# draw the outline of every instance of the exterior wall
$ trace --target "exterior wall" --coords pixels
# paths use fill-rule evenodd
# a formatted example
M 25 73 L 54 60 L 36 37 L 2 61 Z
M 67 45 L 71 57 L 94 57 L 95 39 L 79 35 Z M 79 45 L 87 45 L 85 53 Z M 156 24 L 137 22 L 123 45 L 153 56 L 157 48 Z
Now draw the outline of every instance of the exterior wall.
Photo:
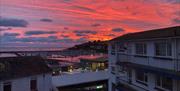
M 130 62 L 138 64 L 151 66 L 165 69 L 174 70 L 178 70 L 180 71 L 180 57 L 179 59 L 180 55 L 179 56 L 180 52 L 180 40 L 179 38 L 176 43 L 176 40 L 177 39 L 160 39 L 158 40 L 149 40 L 137 41 L 127 42 L 128 44 L 127 49 L 129 50 L 125 51 L 127 52 L 121 53 L 116 52 L 116 55 L 108 55 L 110 56 L 109 59 L 111 63 L 115 61 L 113 60 L 120 61 L 130 61 Z M 163 41 L 161 40 L 166 40 L 171 41 L 172 47 L 172 56 L 170 57 L 160 57 L 155 55 L 155 51 L 154 42 L 159 41 Z M 137 42 L 143 42 L 147 44 L 147 53 L 145 57 L 139 56 L 135 54 L 135 43 L 139 43 Z M 162 59 L 165 58 L 166 58 L 166 60 Z M 177 60 L 178 58 L 179 60 Z
M 156 56 L 155 56 L 154 52 L 155 54 L 154 48 L 155 50 L 154 43 L 154 42 L 159 41 L 165 40 L 163 39 L 161 40 L 152 40 L 140 41 L 136 41 L 139 42 L 143 42 L 147 43 L 147 54 L 146 56 L 148 57 L 142 57 L 134 56 L 135 54 L 135 44 L 136 42 L 132 42 L 133 51 L 132 51 L 133 53 L 131 54 L 133 54 L 130 60 L 131 62 L 139 64 L 152 66 L 160 68 L 168 69 L 172 70 L 176 70 L 174 69 L 175 63 L 173 59 L 173 61 L 170 59 L 169 60 L 167 59 L 165 60 L 160 58 L 165 58 L 163 57 L 159 57 L 159 58 Z M 176 58 L 175 54 L 176 56 L 175 52 L 176 48 L 174 47 L 175 45 L 175 43 L 173 39 L 167 39 L 168 41 L 170 40 L 172 44 L 172 57 L 169 58 L 176 59 L 174 58 Z M 153 57 L 157 57 L 158 58 L 155 58 Z
M 30 91 L 30 82 L 29 84 L 30 80 L 29 82 L 30 78 L 23 78 L 21 79 L 11 80 L 7 82 L 11 82 L 12 87 L 12 91 Z
M 30 82 L 31 78 L 36 78 L 37 80 L 37 85 L 38 91 L 51 91 L 52 87 L 51 78 L 52 80 L 51 75 L 52 74 L 45 74 L 47 75 L 42 76 L 44 75 L 40 75 L 31 77 L 27 77 L 19 79 L 10 80 L 2 82 L 0 82 L 0 91 L 3 91 L 3 83 L 6 82 L 11 82 L 12 87 L 12 91 L 30 91 Z
M 42 75 L 38 76 L 37 82 L 38 84 L 38 91 L 51 91 L 52 89 L 52 78 L 51 74 L 49 74 L 45 75 L 44 76 Z
M 116 68 L 116 65 L 115 64 L 117 60 L 117 54 L 113 55 L 112 56 L 111 50 L 112 52 L 111 47 L 112 45 L 109 44 L 108 49 L 109 50 L 108 53 L 109 67 L 109 73 L 108 71 L 109 77 L 108 87 L 109 85 L 108 90 L 108 91 L 112 91 L 112 83 L 114 83 L 115 85 L 116 81 L 115 71 L 112 70 L 112 67 Z M 116 51 L 116 50 L 115 49 L 115 51 Z M 114 73 L 114 74 L 113 75 L 113 73 Z
M 110 67 L 115 65 L 116 69 L 118 65 L 114 64 L 118 61 L 129 62 L 137 64 L 146 65 L 148 66 L 160 68 L 169 70 L 178 71 L 180 72 L 180 38 L 169 38 L 165 39 L 161 39 L 149 40 L 144 40 L 132 41 L 126 42 L 127 46 L 127 50 L 123 53 L 117 52 L 117 45 L 116 48 L 115 55 L 111 55 L 111 44 L 109 44 L 109 68 L 110 69 L 112 68 Z M 115 72 L 117 73 L 113 74 L 111 73 L 111 69 L 109 73 L 110 74 L 109 87 L 109 91 L 113 91 L 110 89 L 112 88 L 111 84 L 115 82 L 116 85 L 117 83 L 117 81 L 113 81 L 118 77 L 120 82 L 128 85 L 132 87 L 138 91 L 146 91 L 144 90 L 153 91 L 157 91 L 155 88 L 156 82 L 155 84 L 156 77 L 155 79 L 156 74 L 148 73 L 148 81 L 147 86 L 145 86 L 137 82 L 136 81 L 135 77 L 136 75 L 135 70 L 132 70 L 132 74 L 131 81 L 132 79 L 132 84 L 129 84 L 128 81 L 126 81 L 128 79 L 128 75 L 124 75 L 124 77 L 122 77 L 120 76 L 120 72 L 116 71 Z M 161 40 L 166 40 L 171 42 L 172 46 L 172 56 L 167 58 L 165 57 L 159 57 L 155 55 L 155 48 L 154 43 L 158 41 L 163 41 Z M 145 42 L 147 45 L 147 55 L 143 57 L 144 56 L 139 56 L 135 54 L 135 43 L 137 43 L 138 42 Z M 180 91 L 180 81 L 176 80 L 173 80 L 173 91 Z M 125 78 L 126 80 L 124 80 Z

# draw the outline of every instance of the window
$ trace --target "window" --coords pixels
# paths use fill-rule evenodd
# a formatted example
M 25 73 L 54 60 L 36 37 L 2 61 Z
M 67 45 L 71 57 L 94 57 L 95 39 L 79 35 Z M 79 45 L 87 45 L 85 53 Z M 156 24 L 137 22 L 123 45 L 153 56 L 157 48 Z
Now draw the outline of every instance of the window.
M 171 43 L 166 41 L 161 41 L 163 42 L 156 42 L 155 45 L 155 55 L 158 56 L 172 56 L 172 47 Z
M 111 73 L 114 74 L 115 74 L 115 70 L 116 71 L 114 66 L 111 66 Z
M 120 43 L 122 44 L 118 44 L 118 52 L 125 52 L 127 48 L 126 48 L 124 44 Z
M 145 85 L 147 85 L 148 80 L 148 76 L 146 72 L 136 71 L 136 81 Z
M 117 66 L 119 72 L 125 72 L 126 71 L 126 67 L 122 66 Z
M 144 43 L 136 43 L 135 46 L 135 51 L 137 55 L 146 55 L 147 51 L 147 45 Z
M 116 91 L 115 87 L 116 89 L 116 84 L 112 83 L 112 88 L 111 89 L 112 91 Z
M 111 54 L 114 55 L 115 55 L 115 45 L 113 45 L 115 44 L 111 45 Z
M 113 73 L 114 71 L 115 73 L 115 67 L 113 66 L 111 68 Z
M 30 87 L 31 91 L 37 91 L 37 81 L 38 80 L 34 79 L 30 81 Z
M 11 83 L 7 82 L 9 83 L 4 83 L 3 90 L 4 91 L 12 91 L 11 88 Z
M 165 77 L 156 76 L 156 87 L 160 89 L 168 91 L 166 90 L 171 91 L 172 91 L 173 87 L 173 82 L 171 78 Z

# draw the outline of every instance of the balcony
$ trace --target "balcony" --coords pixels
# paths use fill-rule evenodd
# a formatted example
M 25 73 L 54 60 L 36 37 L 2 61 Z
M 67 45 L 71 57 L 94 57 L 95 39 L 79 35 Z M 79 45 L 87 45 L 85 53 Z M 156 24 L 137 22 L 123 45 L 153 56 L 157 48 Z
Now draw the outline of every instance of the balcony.
M 154 57 L 145 56 L 131 55 L 123 54 L 119 54 L 118 56 L 118 60 L 116 64 L 118 65 L 122 65 L 128 67 L 126 68 L 130 68 L 146 71 L 151 72 L 162 75 L 169 75 L 167 76 L 173 77 L 179 79 L 180 79 L 180 60 L 170 58 Z
M 123 63 L 128 62 L 138 64 L 148 66 L 160 68 L 170 70 L 176 71 L 180 71 L 180 60 L 177 61 L 177 59 L 168 58 L 160 57 L 154 57 L 146 56 L 134 55 L 122 54 L 118 54 L 118 58 L 117 58 L 119 63 L 125 62 Z

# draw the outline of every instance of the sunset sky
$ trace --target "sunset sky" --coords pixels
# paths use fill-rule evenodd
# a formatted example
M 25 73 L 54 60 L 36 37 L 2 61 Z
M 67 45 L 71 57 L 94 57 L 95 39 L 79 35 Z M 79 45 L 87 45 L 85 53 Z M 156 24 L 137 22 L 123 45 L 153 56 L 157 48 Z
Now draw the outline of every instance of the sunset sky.
M 75 44 L 79 44 L 91 40 L 108 40 L 127 33 L 131 32 L 135 32 L 154 29 L 159 28 L 167 27 L 176 26 L 180 25 L 180 0 L 0 0 L 0 46 L 11 47 L 21 47 L 25 46 L 30 47 L 69 47 Z

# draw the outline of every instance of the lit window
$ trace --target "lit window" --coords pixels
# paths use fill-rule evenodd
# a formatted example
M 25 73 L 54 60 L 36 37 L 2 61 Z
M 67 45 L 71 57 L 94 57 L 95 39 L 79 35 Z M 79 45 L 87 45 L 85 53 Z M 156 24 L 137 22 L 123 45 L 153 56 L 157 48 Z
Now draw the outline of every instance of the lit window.
M 172 91 L 173 86 L 173 82 L 171 78 L 165 77 L 156 76 L 156 87 L 163 90 L 168 90 Z
M 171 42 L 163 41 L 161 42 L 156 42 L 155 45 L 155 55 L 158 56 L 172 56 L 172 47 Z
M 147 51 L 147 45 L 144 43 L 136 43 L 135 46 L 135 50 L 137 51 L 135 51 L 137 55 L 146 55 Z
M 146 72 L 136 71 L 136 81 L 141 83 L 145 85 L 146 85 L 146 84 L 148 81 L 148 76 Z

